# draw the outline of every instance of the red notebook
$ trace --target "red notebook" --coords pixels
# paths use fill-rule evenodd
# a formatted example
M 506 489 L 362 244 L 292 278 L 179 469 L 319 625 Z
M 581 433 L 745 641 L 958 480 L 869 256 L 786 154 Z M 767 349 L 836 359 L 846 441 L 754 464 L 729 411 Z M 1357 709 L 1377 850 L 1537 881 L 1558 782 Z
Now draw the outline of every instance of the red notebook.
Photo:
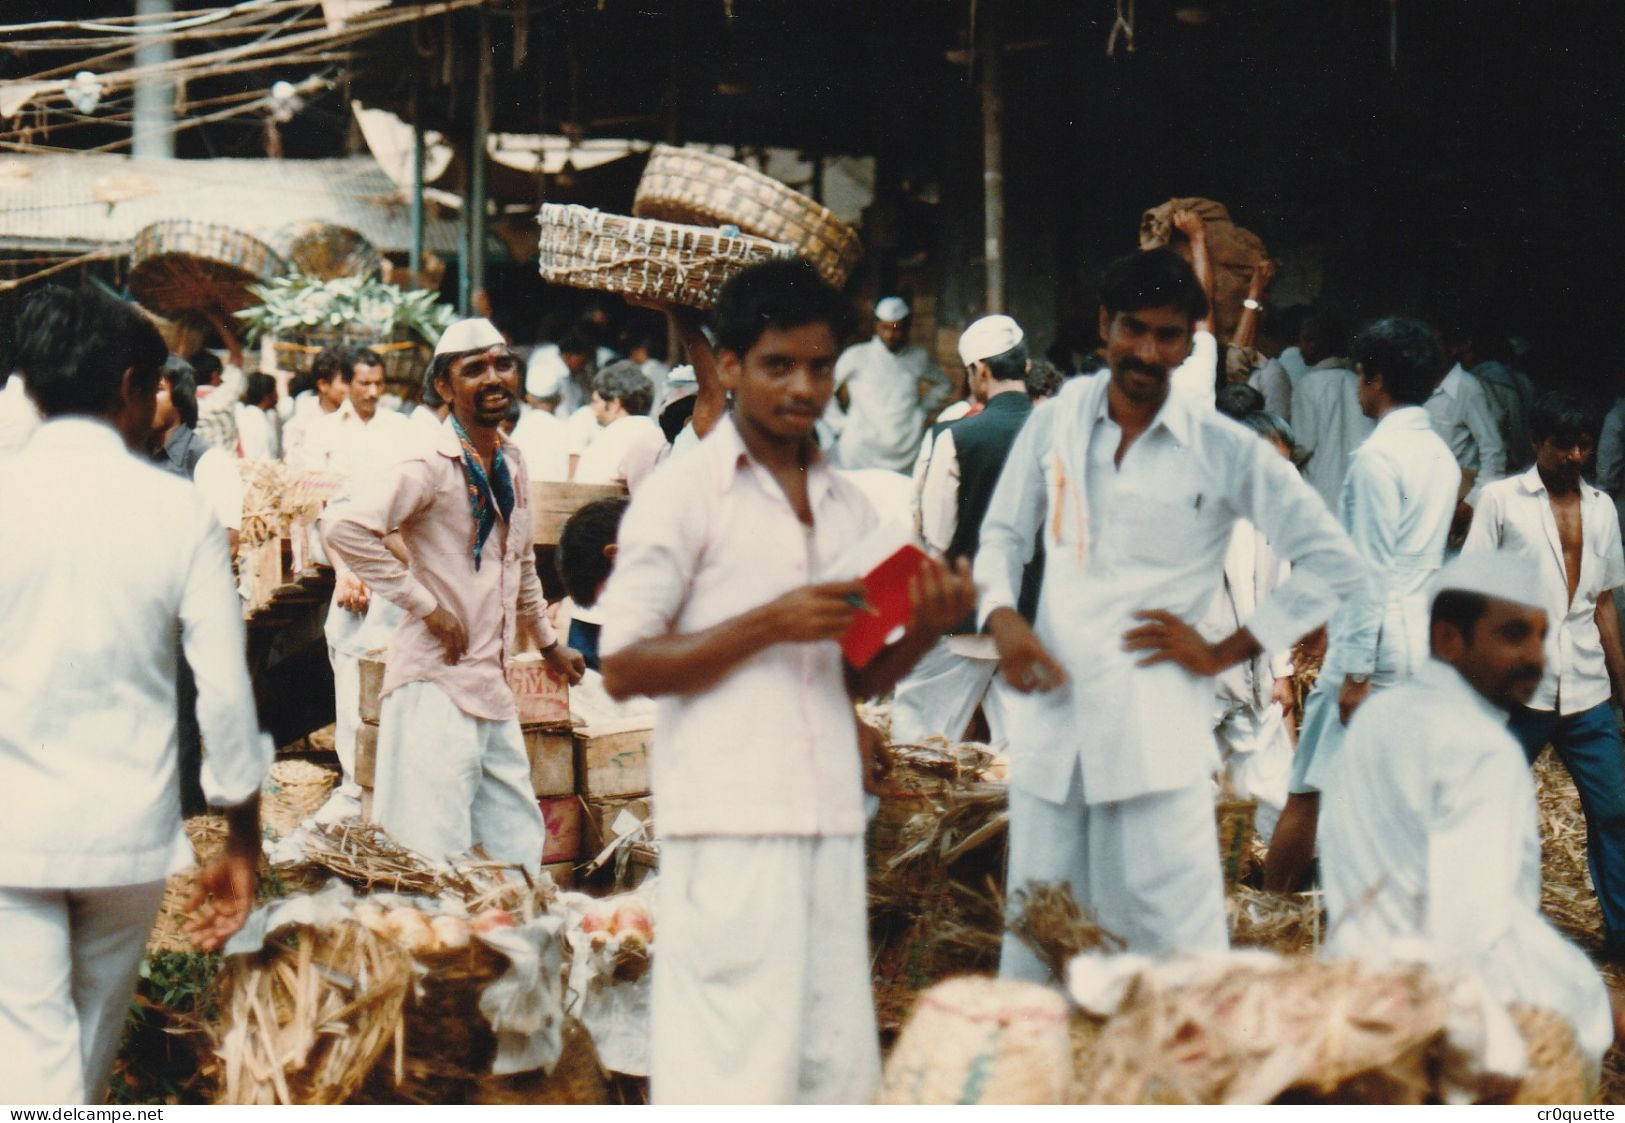
M 861 608 L 841 640 L 842 653 L 851 665 L 860 669 L 866 667 L 883 648 L 898 637 L 909 622 L 912 609 L 909 594 L 909 581 L 922 566 L 930 563 L 927 555 L 913 545 L 904 545 L 861 579 L 865 592 L 866 608 Z

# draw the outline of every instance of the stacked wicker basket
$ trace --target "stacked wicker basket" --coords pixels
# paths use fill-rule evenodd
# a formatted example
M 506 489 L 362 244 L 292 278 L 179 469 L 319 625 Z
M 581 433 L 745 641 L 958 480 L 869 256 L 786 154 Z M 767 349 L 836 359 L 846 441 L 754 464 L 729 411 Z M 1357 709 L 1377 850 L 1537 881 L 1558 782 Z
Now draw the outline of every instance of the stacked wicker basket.
M 539 271 L 546 280 L 570 286 L 614 292 L 698 308 L 710 307 L 724 281 L 747 267 L 768 260 L 802 255 L 827 279 L 839 288 L 862 253 L 858 233 L 821 205 L 745 165 L 698 150 L 661 146 L 655 147 L 636 193 L 633 218 L 575 206 L 545 204 L 540 213 Z

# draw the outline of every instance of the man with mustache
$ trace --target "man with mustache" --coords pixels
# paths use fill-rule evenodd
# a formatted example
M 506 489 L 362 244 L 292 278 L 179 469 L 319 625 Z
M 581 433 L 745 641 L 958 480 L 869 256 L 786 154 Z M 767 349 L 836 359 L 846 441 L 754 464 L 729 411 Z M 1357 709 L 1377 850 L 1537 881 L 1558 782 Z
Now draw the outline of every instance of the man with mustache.
M 1373 956 L 1389 941 L 1427 939 L 1460 956 L 1497 1000 L 1550 1009 L 1569 1019 L 1581 1049 L 1596 1065 L 1617 1031 L 1607 990 L 1587 956 L 1566 941 L 1540 913 L 1540 844 L 1535 796 L 1524 758 L 1506 727 L 1507 712 L 1520 713 L 1541 685 L 1547 624 L 1541 562 L 1531 553 L 1511 550 L 1466 552 L 1439 571 L 1430 610 L 1430 658 L 1410 681 L 1374 696 L 1356 713 L 1325 790 L 1321 854 L 1322 885 L 1330 918 L 1328 956 Z
M 1190 267 L 1171 251 L 1157 249 L 1110 264 L 1102 280 L 1099 319 L 1110 372 L 1070 380 L 1055 399 L 1036 407 L 1012 448 L 982 528 L 975 568 L 983 627 L 993 634 L 1006 680 L 1018 693 L 1007 719 L 1011 752 L 1009 886 L 1013 894 L 1031 881 L 1069 882 L 1080 902 L 1139 953 L 1224 949 L 1227 945 L 1221 870 L 1213 822 L 1212 777 L 1218 762 L 1211 730 L 1212 675 L 1264 650 L 1282 650 L 1323 622 L 1360 580 L 1360 561 L 1324 503 L 1272 447 L 1192 394 L 1170 393 L 1170 373 L 1190 352 L 1192 327 L 1208 304 Z M 1237 519 L 1248 518 L 1292 567 L 1292 574 L 1231 634 L 1211 644 L 1194 629 L 1220 587 L 1224 559 Z M 1021 575 L 1042 533 L 1046 570 L 1033 626 L 1017 610 Z M 1043 981 L 1049 972 L 1019 940 L 1005 939 L 1000 974 Z
M 1586 815 L 1589 864 L 1605 922 L 1605 953 L 1614 958 L 1625 954 L 1625 749 L 1610 703 L 1625 698 L 1625 667 L 1613 589 L 1625 584 L 1625 559 L 1617 513 L 1608 496 L 1580 477 L 1592 454 L 1601 419 L 1587 403 L 1570 393 L 1556 390 L 1537 399 L 1528 417 L 1536 464 L 1521 475 L 1482 486 L 1463 553 L 1510 547 L 1526 550 L 1539 559 L 1538 596 L 1550 623 L 1545 675 L 1531 697 L 1512 709 L 1511 728 L 1531 762 L 1550 742 L 1575 781 Z
M 406 610 L 392 638 L 385 673 L 376 770 L 374 818 L 404 845 L 439 861 L 479 847 L 486 856 L 537 872 L 543 849 L 544 824 L 532 791 L 529 764 L 505 667 L 517 626 L 540 646 L 549 665 L 577 682 L 583 671 L 581 657 L 554 637 L 534 563 L 533 524 L 523 457 L 499 429 L 518 393 L 518 361 L 488 319 L 454 323 L 440 338 L 429 373 L 436 391 L 453 408 L 438 434 L 388 470 L 356 478 L 349 501 L 331 506 L 321 519 L 325 542 L 371 591 Z M 410 560 L 401 559 L 385 541 L 397 530 Z

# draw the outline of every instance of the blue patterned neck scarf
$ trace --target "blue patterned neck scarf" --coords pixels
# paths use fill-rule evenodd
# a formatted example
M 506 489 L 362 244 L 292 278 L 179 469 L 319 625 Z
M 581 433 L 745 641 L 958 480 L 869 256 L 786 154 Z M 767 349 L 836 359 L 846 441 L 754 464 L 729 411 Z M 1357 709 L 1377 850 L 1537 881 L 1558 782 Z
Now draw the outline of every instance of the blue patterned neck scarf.
M 475 530 L 471 545 L 471 552 L 476 571 L 480 568 L 483 545 L 494 528 L 497 510 L 505 523 L 509 521 L 515 502 L 513 481 L 499 444 L 494 454 L 489 474 L 483 466 L 473 444 L 461 423 L 452 415 L 451 422 L 462 449 L 462 463 L 471 511 L 475 521 Z

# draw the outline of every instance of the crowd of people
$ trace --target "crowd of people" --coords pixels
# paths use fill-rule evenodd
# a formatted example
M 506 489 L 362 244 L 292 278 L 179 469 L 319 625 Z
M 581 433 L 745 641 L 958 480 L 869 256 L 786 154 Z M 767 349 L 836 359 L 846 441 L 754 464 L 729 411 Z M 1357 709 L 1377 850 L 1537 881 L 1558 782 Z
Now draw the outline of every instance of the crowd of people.
M 1598 484 L 1625 493 L 1625 404 L 1604 417 L 1573 392 L 1541 390 L 1488 341 L 1404 315 L 1379 316 L 1350 337 L 1328 311 L 1304 317 L 1293 346 L 1257 348 L 1271 269 L 1259 267 L 1233 339 L 1218 343 L 1199 219 L 1176 215 L 1198 268 L 1167 248 L 1116 259 L 1101 276 L 1097 350 L 1058 365 L 1035 356 L 1019 322 L 995 313 L 964 328 L 954 378 L 910 338 L 910 306 L 891 294 L 873 304 L 873 337 L 850 346 L 852 305 L 802 261 L 761 264 L 729 281 L 710 316 L 661 308 L 688 364 L 668 369 L 652 336 L 611 352 L 589 323 L 522 356 L 488 319 L 461 320 L 443 333 L 411 407 L 392 399 L 377 351 L 328 349 L 294 382 L 201 356 L 177 361 L 137 311 L 104 294 L 44 288 L 26 300 L 13 330 L 15 376 L 0 395 L 0 614 L 14 633 L 0 668 L 0 902 L 0 1087 L 26 1101 L 94 1101 L 104 1085 L 147 932 L 183 840 L 179 818 L 210 805 L 227 811 L 232 842 L 202 876 L 191 927 L 201 947 L 219 947 L 252 906 L 259 782 L 273 755 L 254 713 L 231 563 L 242 492 L 233 458 L 271 459 L 344 477 L 310 544 L 337 574 L 326 623 L 343 779 L 319 819 L 360 814 L 355 755 L 360 656 L 388 644 L 372 817 L 405 844 L 438 860 L 474 852 L 536 872 L 544 835 L 505 665 L 526 648 L 574 683 L 591 674 L 611 699 L 654 699 L 653 798 L 662 844 L 652 1016 L 652 1093 L 658 1102 L 868 1102 L 881 1073 L 867 947 L 864 831 L 872 799 L 887 792 L 885 749 L 853 702 L 891 694 L 894 742 L 982 737 L 1009 754 L 1009 886 L 1066 882 L 1082 906 L 1137 954 L 1223 951 L 1229 944 L 1213 808 L 1216 791 L 1258 800 L 1269 889 L 1324 888 L 1332 953 L 1376 956 L 1403 940 L 1433 940 L 1500 999 L 1557 1009 L 1596 1062 L 1622 1023 L 1595 967 L 1539 914 L 1539 833 L 1528 763 L 1550 743 L 1579 787 L 1607 957 L 1625 955 L 1625 754 L 1616 710 L 1625 682 L 1617 588 L 1625 583 L 1619 514 L 1586 472 L 1601 439 Z M 532 545 L 531 481 L 619 484 L 630 494 L 582 509 L 557 551 L 572 604 L 568 630 L 544 593 Z M 866 571 L 903 542 L 920 548 L 906 626 L 859 666 L 839 643 L 867 610 Z M 1007 934 L 1001 976 L 1055 983 L 1031 949 Z M 1296 714 L 1291 676 L 1318 663 L 1316 686 Z

